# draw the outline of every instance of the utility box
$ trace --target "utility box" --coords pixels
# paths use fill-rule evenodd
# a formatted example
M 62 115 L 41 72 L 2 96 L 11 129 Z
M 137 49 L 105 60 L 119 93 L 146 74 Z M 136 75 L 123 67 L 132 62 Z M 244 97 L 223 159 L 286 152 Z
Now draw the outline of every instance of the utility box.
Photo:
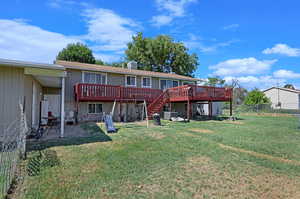
M 162 117 L 166 120 L 169 120 L 173 117 L 178 117 L 178 112 L 164 112 L 164 116 Z

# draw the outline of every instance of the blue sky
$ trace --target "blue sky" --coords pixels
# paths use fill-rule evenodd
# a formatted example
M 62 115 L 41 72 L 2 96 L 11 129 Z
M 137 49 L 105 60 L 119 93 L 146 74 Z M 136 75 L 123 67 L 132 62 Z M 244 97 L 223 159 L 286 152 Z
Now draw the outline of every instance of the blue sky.
M 2 58 L 52 63 L 59 51 L 69 43 L 79 41 L 85 43 L 93 50 L 95 57 L 108 62 L 118 61 L 124 57 L 124 50 L 133 35 L 140 31 L 151 37 L 160 34 L 169 34 L 177 41 L 184 42 L 190 51 L 198 54 L 200 64 L 195 73 L 196 77 L 205 78 L 209 76 L 218 75 L 230 82 L 231 78 L 238 79 L 242 85 L 248 88 L 258 87 L 262 89 L 267 87 L 291 83 L 300 89 L 300 36 L 300 1 L 294 0 L 222 0 L 128 0 L 124 1 L 114 0 L 90 0 L 86 1 L 76 0 L 47 0 L 43 1 L 33 0 L 3 0 L 0 9 L 0 57 Z

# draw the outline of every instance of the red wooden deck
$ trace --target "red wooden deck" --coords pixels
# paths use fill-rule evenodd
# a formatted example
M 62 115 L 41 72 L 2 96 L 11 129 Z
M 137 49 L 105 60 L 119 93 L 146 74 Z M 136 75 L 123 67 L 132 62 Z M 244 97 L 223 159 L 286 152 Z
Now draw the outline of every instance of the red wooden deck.
M 122 101 L 142 101 L 146 100 L 148 104 L 152 102 L 157 98 L 164 92 L 160 89 L 140 88 L 119 86 L 107 85 L 95 84 L 79 83 L 75 85 L 75 97 L 77 102 L 92 101 Z M 230 101 L 232 97 L 232 88 L 221 88 L 204 86 L 188 85 L 171 88 L 167 90 L 170 102 L 191 101 Z

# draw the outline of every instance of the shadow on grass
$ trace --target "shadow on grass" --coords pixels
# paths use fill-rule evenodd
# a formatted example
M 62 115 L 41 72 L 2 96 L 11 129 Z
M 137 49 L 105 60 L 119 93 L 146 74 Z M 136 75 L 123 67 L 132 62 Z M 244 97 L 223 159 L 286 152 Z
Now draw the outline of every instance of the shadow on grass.
M 113 140 L 106 134 L 105 134 L 101 128 L 94 124 L 90 124 L 87 126 L 83 126 L 83 129 L 87 131 L 90 135 L 91 136 L 83 137 L 70 137 L 60 138 L 48 140 L 43 140 L 37 141 L 27 142 L 27 149 L 26 147 L 27 152 L 35 151 L 39 151 L 43 150 L 47 148 L 58 146 L 63 146 L 78 145 L 91 143 L 100 142 L 108 142 Z
M 53 167 L 59 165 L 60 165 L 60 160 L 58 159 L 56 151 L 48 149 L 47 150 L 39 151 L 34 152 L 28 160 L 27 168 L 26 169 L 29 176 L 35 176 L 39 175 L 42 170 L 46 168 Z
M 228 116 L 207 116 L 206 115 L 192 119 L 195 121 L 207 121 L 211 120 L 218 121 L 230 120 L 230 117 Z M 235 117 L 235 120 L 243 120 L 245 119 L 241 118 Z

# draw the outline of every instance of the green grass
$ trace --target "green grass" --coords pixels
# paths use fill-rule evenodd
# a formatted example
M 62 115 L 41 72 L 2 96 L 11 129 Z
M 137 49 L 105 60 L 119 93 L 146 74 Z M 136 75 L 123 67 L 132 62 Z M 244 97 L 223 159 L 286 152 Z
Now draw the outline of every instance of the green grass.
M 193 121 L 189 123 L 179 123 L 163 121 L 163 126 L 147 128 L 145 124 L 118 124 L 118 133 L 105 135 L 101 129 L 104 125 L 86 124 L 82 127 L 90 132 L 92 136 L 88 138 L 74 138 L 70 140 L 53 141 L 41 144 L 42 153 L 37 152 L 33 146 L 28 156 L 28 169 L 30 174 L 25 179 L 26 190 L 24 198 L 138 198 L 229 198 L 262 198 L 299 198 L 300 176 L 300 135 L 298 118 L 290 117 L 250 116 L 241 116 L 240 120 L 231 123 L 222 121 Z M 269 155 L 278 159 L 263 158 L 255 154 Z M 232 150 L 220 146 L 220 144 L 233 147 L 239 150 Z M 241 150 L 256 152 L 252 154 L 245 153 Z M 284 160 L 292 160 L 292 164 Z M 199 132 L 194 131 L 197 128 Z

